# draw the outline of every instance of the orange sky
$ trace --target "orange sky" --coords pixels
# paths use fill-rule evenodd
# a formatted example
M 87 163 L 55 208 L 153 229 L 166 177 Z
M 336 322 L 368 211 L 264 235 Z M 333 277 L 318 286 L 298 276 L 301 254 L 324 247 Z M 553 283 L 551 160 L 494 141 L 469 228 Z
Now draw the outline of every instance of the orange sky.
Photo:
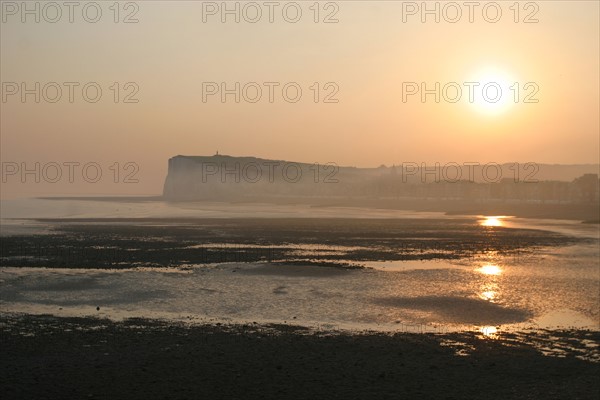
M 523 8 L 527 2 L 520 2 L 519 24 L 514 22 L 513 1 L 501 2 L 502 18 L 495 24 L 486 21 L 480 8 L 475 10 L 472 24 L 465 15 L 457 22 L 421 20 L 421 14 L 402 16 L 407 2 L 381 1 L 335 2 L 337 8 L 320 3 L 319 21 L 333 11 L 338 23 L 314 23 L 313 1 L 299 3 L 303 13 L 298 23 L 287 23 L 278 8 L 271 24 L 265 14 L 260 22 L 233 21 L 221 22 L 221 14 L 203 16 L 203 2 L 137 2 L 139 10 L 120 9 L 119 20 L 134 10 L 139 23 L 114 23 L 111 2 L 102 2 L 102 18 L 95 24 L 84 21 L 81 10 L 75 10 L 73 24 L 65 16 L 55 23 L 20 20 L 21 14 L 3 5 L 1 32 L 1 74 L 4 98 L 1 104 L 1 155 L 3 163 L 98 162 L 104 177 L 94 185 L 80 180 L 55 184 L 23 184 L 12 176 L 3 184 L 2 197 L 52 193 L 106 194 L 111 193 L 161 193 L 168 158 L 177 154 L 208 155 L 218 149 L 221 153 L 365 167 L 406 162 L 479 162 L 599 163 L 599 3 L 594 1 L 538 1 L 539 10 Z M 402 101 L 403 82 L 439 84 L 471 82 L 483 76 L 492 79 L 506 78 L 509 85 L 518 84 L 521 97 L 500 109 L 467 103 L 466 97 L 456 103 L 434 102 L 431 94 L 423 104 L 419 94 Z M 77 88 L 73 104 L 68 101 L 66 87 L 59 102 L 34 102 L 31 94 L 21 103 L 20 94 L 7 95 L 7 82 L 26 83 L 31 87 L 36 83 L 58 82 L 97 82 L 104 92 L 98 103 L 87 103 Z M 231 94 L 223 104 L 218 94 L 203 102 L 202 90 L 204 82 L 259 83 L 264 95 L 258 103 L 234 102 Z M 139 167 L 137 184 L 114 184 L 111 165 L 135 162 Z M 297 103 L 286 102 L 279 88 L 295 81 L 304 92 Z M 138 103 L 122 103 L 126 82 L 136 83 Z M 536 85 L 538 103 L 523 104 L 528 81 Z M 278 82 L 273 103 L 267 100 L 268 89 L 262 82 Z M 113 103 L 112 82 L 120 82 L 120 103 Z M 333 104 L 321 101 L 335 87 L 339 88 Z M 521 21 L 533 11 L 539 22 L 526 24 Z M 320 102 L 313 102 L 313 82 L 318 82 Z

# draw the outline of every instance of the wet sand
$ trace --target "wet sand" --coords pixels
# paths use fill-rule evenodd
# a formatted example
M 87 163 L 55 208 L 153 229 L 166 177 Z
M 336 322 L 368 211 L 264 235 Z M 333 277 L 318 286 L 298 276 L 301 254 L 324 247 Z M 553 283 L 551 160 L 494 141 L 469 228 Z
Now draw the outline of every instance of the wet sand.
M 64 318 L 5 314 L 2 319 L 1 395 L 3 399 L 62 399 L 66 398 L 127 399 L 197 398 L 202 399 L 400 399 L 404 398 L 445 399 L 596 399 L 600 389 L 600 364 L 582 360 L 567 352 L 562 358 L 541 355 L 538 351 L 507 334 L 492 340 L 476 333 L 429 334 L 331 333 L 284 325 L 199 325 L 193 326 L 146 320 L 130 320 L 119 322 L 89 318 Z M 576 331 L 564 334 L 599 345 L 600 333 Z
M 462 259 L 492 252 L 502 255 L 526 255 L 543 246 L 562 246 L 578 242 L 579 239 L 542 230 L 481 226 L 475 218 L 438 219 L 412 218 L 394 219 L 316 218 L 92 218 L 72 219 L 37 219 L 36 222 L 48 224 L 52 234 L 5 236 L 1 243 L 2 265 L 6 267 L 93 268 L 170 267 L 192 264 L 203 264 L 233 262 L 276 262 L 290 264 L 334 265 L 351 267 L 367 261 Z M 298 245 L 311 246 L 310 254 L 298 255 Z
M 479 332 L 460 332 L 439 334 L 316 331 L 300 326 L 246 324 L 201 324 L 193 326 L 155 320 L 132 319 L 121 322 L 89 318 L 2 314 L 1 395 L 3 399 L 62 399 L 66 398 L 125 399 L 199 398 L 204 399 L 331 399 L 405 399 L 596 399 L 600 393 L 600 332 L 583 330 L 512 332 L 503 331 L 488 337 Z M 354 263 L 406 260 L 458 260 L 489 253 L 505 257 L 533 254 L 540 249 L 556 248 L 588 240 L 540 230 L 480 226 L 475 219 L 279 219 L 76 219 L 38 220 L 50 226 L 50 234 L 5 236 L 2 241 L 2 266 L 24 267 L 123 269 L 144 266 L 161 268 L 174 267 L 185 271 L 186 265 L 225 262 L 262 263 L 249 269 L 230 265 L 230 274 L 250 279 L 266 275 L 280 279 L 285 265 L 285 278 L 325 278 L 359 274 Z M 497 310 L 510 320 L 528 318 L 520 308 L 501 308 L 481 300 L 452 295 L 401 296 L 395 291 L 394 296 L 371 299 L 385 308 L 433 311 L 457 320 L 452 302 L 460 299 L 460 308 L 482 316 Z M 58 294 L 79 287 L 67 282 L 50 282 L 50 302 L 60 300 Z M 272 295 L 285 295 L 285 287 L 278 281 Z M 125 293 L 128 298 L 136 294 L 132 284 Z M 282 307 L 285 297 L 278 297 L 274 307 Z M 343 307 L 350 312 L 356 314 L 356 307 Z M 95 283 L 87 277 L 83 285 Z M 425 272 L 425 279 L 437 270 Z

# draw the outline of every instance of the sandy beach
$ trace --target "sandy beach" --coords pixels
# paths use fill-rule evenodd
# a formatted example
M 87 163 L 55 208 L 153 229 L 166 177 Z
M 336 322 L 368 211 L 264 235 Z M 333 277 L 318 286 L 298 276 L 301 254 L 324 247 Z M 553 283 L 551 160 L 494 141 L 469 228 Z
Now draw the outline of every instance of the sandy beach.
M 526 344 L 518 344 L 509 333 L 492 340 L 476 333 L 428 334 L 399 334 L 326 332 L 285 325 L 203 325 L 189 326 L 164 322 L 135 319 L 118 323 L 95 318 L 60 318 L 48 316 L 3 315 L 1 373 L 3 399 L 62 399 L 66 398 L 117 399 L 184 399 L 188 398 L 233 399 L 395 399 L 412 398 L 432 399 L 596 399 L 600 389 L 597 374 L 600 370 L 600 364 L 578 359 L 575 351 L 559 357 L 545 356 Z M 600 337 L 597 332 L 568 332 L 570 336 L 577 335 L 598 347 Z M 543 331 L 530 335 L 544 336 Z
M 594 228 L 578 223 L 521 222 L 508 218 L 498 226 L 485 226 L 486 219 L 452 217 L 436 219 L 428 218 L 393 219 L 185 219 L 50 219 L 34 221 L 40 233 L 26 232 L 2 237 L 2 344 L 0 397 L 8 399 L 331 399 L 597 399 L 600 389 L 600 332 L 597 327 L 597 240 Z

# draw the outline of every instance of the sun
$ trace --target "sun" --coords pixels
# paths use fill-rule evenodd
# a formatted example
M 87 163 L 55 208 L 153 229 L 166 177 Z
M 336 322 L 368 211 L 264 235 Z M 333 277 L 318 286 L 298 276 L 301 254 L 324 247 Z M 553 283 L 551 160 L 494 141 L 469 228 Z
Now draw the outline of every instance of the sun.
M 476 110 L 481 113 L 491 115 L 496 115 L 507 111 L 514 102 L 514 80 L 505 72 L 499 69 L 493 68 L 485 68 L 472 75 L 469 81 L 473 88 L 472 95 L 469 96 L 468 100 L 474 108 Z

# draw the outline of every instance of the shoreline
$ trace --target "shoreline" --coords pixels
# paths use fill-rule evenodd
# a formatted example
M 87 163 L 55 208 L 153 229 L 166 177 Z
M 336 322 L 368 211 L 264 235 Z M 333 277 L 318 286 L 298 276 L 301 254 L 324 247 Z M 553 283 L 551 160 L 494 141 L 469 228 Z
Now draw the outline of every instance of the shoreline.
M 576 203 L 570 204 L 548 203 L 529 203 L 525 202 L 517 203 L 493 201 L 443 200 L 434 199 L 406 198 L 395 199 L 389 198 L 358 198 L 352 199 L 320 198 L 296 198 L 276 197 L 262 198 L 244 198 L 233 202 L 225 200 L 217 201 L 211 201 L 207 203 L 242 204 L 303 205 L 316 208 L 347 207 L 366 208 L 370 209 L 424 212 L 440 212 L 450 216 L 497 215 L 509 215 L 520 218 L 568 220 L 574 220 L 590 224 L 600 224 L 600 209 L 598 203 Z M 33 197 L 37 199 L 56 201 L 88 201 L 138 203 L 161 202 L 172 204 L 201 204 L 207 202 L 202 200 L 169 199 L 163 196 L 95 196 L 91 197 L 79 196 L 59 196 L 55 197 Z
M 418 398 L 494 398 L 513 399 L 544 398 L 595 398 L 600 388 L 600 364 L 582 360 L 569 353 L 560 358 L 541 355 L 539 351 L 507 335 L 497 339 L 490 339 L 471 333 L 429 334 L 399 333 L 390 335 L 372 332 L 353 334 L 326 331 L 312 332 L 302 327 L 286 325 L 206 325 L 186 326 L 154 320 L 133 319 L 120 322 L 91 318 L 60 318 L 51 316 L 13 315 L 2 314 L 3 356 L 0 361 L 3 376 L 2 397 L 6 399 L 19 398 L 207 398 L 343 398 L 347 399 Z M 564 336 L 582 335 L 597 346 L 600 340 L 600 332 L 567 331 Z

